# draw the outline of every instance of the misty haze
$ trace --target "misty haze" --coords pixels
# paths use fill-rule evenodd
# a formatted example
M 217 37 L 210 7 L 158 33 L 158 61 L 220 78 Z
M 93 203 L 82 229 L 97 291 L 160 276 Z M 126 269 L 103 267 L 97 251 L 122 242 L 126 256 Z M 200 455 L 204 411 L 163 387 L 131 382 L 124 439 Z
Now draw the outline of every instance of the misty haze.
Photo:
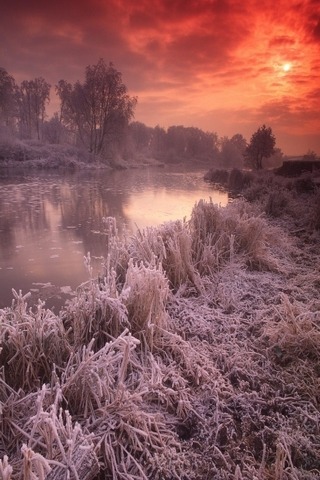
M 0 19 L 0 480 L 320 480 L 320 93 L 320 2 L 316 0 L 283 0 L 276 2 L 224 0 L 107 0 L 48 2 L 12 0 L 1 3 Z

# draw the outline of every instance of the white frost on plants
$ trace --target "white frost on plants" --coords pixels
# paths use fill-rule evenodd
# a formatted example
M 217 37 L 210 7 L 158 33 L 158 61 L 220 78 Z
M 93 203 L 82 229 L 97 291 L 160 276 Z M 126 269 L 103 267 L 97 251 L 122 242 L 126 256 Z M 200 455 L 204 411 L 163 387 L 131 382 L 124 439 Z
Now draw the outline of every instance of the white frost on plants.
M 90 253 L 84 258 L 89 277 L 57 315 L 41 301 L 29 308 L 30 295 L 14 292 L 12 306 L 0 310 L 1 375 L 0 386 L 3 428 L 0 437 L 0 451 L 6 453 L 0 461 L 0 474 L 5 480 L 23 478 L 64 478 L 67 470 L 71 478 L 94 480 L 98 478 L 158 480 L 199 479 L 236 480 L 253 479 L 314 480 L 320 477 L 319 414 L 320 318 L 319 284 L 320 246 L 319 233 L 303 215 L 303 211 L 313 212 L 312 207 L 300 211 L 293 194 L 290 206 L 292 215 L 268 219 L 264 213 L 264 200 L 254 206 L 240 200 L 223 210 L 208 202 L 198 202 L 189 222 L 176 221 L 141 231 L 129 238 L 118 237 L 115 219 L 107 219 L 108 237 L 103 275 L 93 277 Z
M 71 287 L 72 286 L 62 286 L 61 288 L 60 286 L 60 291 L 65 294 L 69 294 L 74 292 L 73 291 Z

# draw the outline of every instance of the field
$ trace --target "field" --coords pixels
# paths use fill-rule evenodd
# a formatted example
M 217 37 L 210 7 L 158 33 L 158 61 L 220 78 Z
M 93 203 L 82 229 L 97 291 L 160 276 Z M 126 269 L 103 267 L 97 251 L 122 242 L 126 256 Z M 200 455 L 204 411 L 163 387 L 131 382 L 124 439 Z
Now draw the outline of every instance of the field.
M 0 310 L 1 373 L 0 382 L 1 418 L 0 449 L 0 480 L 78 479 L 82 480 L 119 479 L 246 480 L 308 480 L 320 478 L 319 406 L 320 402 L 320 258 L 319 254 L 320 198 L 315 180 L 312 176 L 289 180 L 266 174 L 250 182 L 241 198 L 237 198 L 225 208 L 201 200 L 195 205 L 190 221 L 179 220 L 141 231 L 127 238 L 119 238 L 114 218 L 106 218 L 107 240 L 104 273 L 97 279 L 92 277 L 90 257 L 86 258 L 88 282 L 78 288 L 78 295 L 65 305 L 58 315 L 47 309 L 44 303 L 28 305 L 29 295 L 13 291 L 14 299 L 12 305 Z

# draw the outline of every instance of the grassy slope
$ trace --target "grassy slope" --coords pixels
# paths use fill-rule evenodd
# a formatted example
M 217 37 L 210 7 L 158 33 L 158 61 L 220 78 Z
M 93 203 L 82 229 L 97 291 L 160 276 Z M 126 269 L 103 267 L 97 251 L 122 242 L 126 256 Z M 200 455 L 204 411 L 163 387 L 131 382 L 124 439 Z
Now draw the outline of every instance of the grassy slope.
M 1 406 L 0 479 L 33 478 L 64 479 L 68 469 L 72 478 L 90 480 L 106 478 L 121 479 L 316 479 L 320 476 L 319 411 L 320 348 L 319 287 L 319 195 L 315 192 L 301 193 L 293 183 L 269 177 L 251 185 L 245 196 L 257 199 L 253 205 L 238 199 L 223 210 L 201 200 L 195 207 L 189 223 L 177 221 L 143 231 L 128 239 L 119 240 L 113 218 L 106 223 L 109 236 L 104 278 L 91 280 L 57 316 L 42 305 L 30 309 L 21 294 L 16 294 L 14 307 L 0 310 L 1 367 L 0 394 Z

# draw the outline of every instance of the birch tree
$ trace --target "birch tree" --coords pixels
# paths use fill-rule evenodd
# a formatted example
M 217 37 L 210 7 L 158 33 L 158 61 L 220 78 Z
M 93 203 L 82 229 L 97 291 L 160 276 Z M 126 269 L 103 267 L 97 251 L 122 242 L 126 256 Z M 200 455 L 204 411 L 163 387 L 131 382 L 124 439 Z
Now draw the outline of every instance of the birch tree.
M 4 68 L 0 67 L 0 126 L 11 128 L 15 127 L 14 126 L 14 121 L 16 112 L 15 105 L 15 96 L 16 86 L 14 78 L 10 75 L 8 73 Z
M 50 85 L 41 77 L 39 77 L 29 81 L 26 80 L 22 82 L 20 88 L 17 89 L 18 119 L 21 137 L 32 138 L 36 137 L 40 141 L 41 132 L 41 128 L 44 122 L 45 116 L 46 105 L 49 101 L 50 91 Z
M 73 86 L 64 80 L 59 81 L 56 90 L 61 102 L 61 120 L 67 126 L 76 130 L 81 141 L 91 153 L 100 154 L 108 148 L 112 142 L 116 142 L 134 114 L 134 110 L 137 101 L 135 97 L 130 97 L 127 92 L 127 88 L 122 80 L 122 74 L 114 68 L 113 64 L 106 65 L 103 59 L 99 59 L 98 64 L 86 67 L 84 83 L 76 82 Z

